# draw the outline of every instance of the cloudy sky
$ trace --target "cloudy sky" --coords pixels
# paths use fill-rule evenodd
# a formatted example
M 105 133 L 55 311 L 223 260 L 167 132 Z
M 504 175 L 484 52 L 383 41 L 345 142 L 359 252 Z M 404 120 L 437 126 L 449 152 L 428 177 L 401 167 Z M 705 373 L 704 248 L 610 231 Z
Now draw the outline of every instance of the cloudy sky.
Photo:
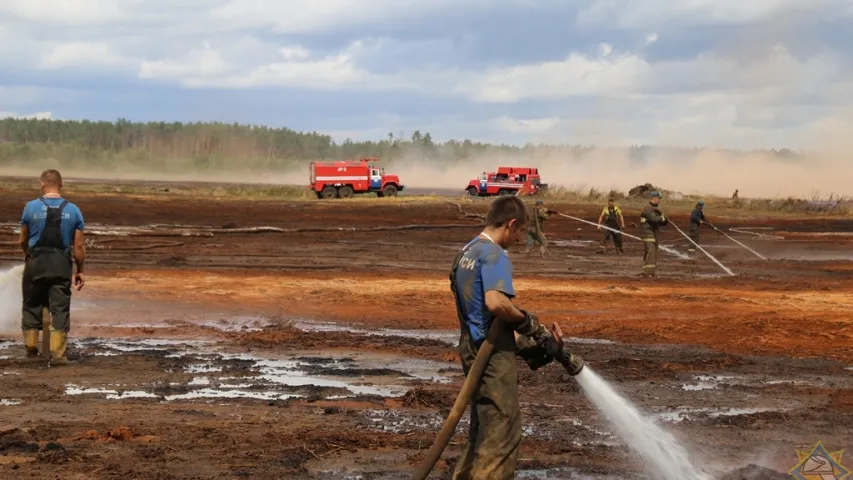
M 0 115 L 42 115 L 65 119 L 198 120 L 255 123 L 327 132 L 338 138 L 382 138 L 389 132 L 430 131 L 435 139 L 464 138 L 496 142 L 642 143 L 731 147 L 801 147 L 850 130 L 853 94 L 853 0 L 327 0 L 1 0 L 0 17 Z

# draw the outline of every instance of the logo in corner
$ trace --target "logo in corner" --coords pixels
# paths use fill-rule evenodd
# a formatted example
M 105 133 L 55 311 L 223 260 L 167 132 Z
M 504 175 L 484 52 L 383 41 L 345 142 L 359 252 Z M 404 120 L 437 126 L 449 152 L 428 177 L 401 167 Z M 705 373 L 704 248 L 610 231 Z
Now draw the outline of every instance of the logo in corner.
M 798 464 L 788 472 L 797 480 L 853 480 L 851 477 L 851 471 L 842 465 L 842 459 L 843 449 L 835 452 L 828 452 L 821 442 L 818 442 L 811 451 L 796 451 L 798 458 Z

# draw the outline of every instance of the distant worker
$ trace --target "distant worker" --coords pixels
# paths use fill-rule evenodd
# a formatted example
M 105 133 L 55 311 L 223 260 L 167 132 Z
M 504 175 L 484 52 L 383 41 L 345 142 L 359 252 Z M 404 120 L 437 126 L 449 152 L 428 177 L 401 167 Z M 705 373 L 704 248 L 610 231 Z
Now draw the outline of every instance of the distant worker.
M 545 202 L 541 199 L 536 199 L 530 220 L 530 224 L 527 232 L 526 255 L 530 254 L 535 244 L 540 244 L 540 256 L 544 257 L 547 252 L 548 241 L 544 233 L 544 222 L 551 214 L 557 212 L 545 208 Z
M 599 225 L 598 230 L 600 231 L 602 225 L 615 230 L 623 230 L 625 225 L 623 214 L 619 206 L 615 205 L 615 200 L 610 198 L 606 207 L 603 210 L 597 222 Z M 605 235 L 601 241 L 598 253 L 604 253 L 606 248 L 606 244 L 609 238 L 612 237 L 617 254 L 623 255 L 622 240 L 622 234 L 611 230 L 605 229 Z
M 651 193 L 649 203 L 642 211 L 640 221 L 641 237 L 644 244 L 644 255 L 641 276 L 655 276 L 656 272 L 658 247 L 658 232 L 661 227 L 667 225 L 668 221 L 662 211 L 658 208 L 661 198 L 661 194 L 656 191 Z
M 707 222 L 706 218 L 703 211 L 705 201 L 699 200 L 691 214 L 689 229 L 689 238 L 693 240 L 694 243 L 691 242 L 688 247 L 688 252 L 695 252 L 696 250 L 695 244 L 699 243 L 699 230 L 701 225 L 707 225 L 715 231 L 719 231 L 717 227 Z
M 522 358 L 534 370 L 555 360 L 561 363 L 569 356 L 557 335 L 540 324 L 537 316 L 519 308 L 512 301 L 516 294 L 512 277 L 512 264 L 506 252 L 507 248 L 516 243 L 528 225 L 528 207 L 517 196 L 502 196 L 493 202 L 486 216 L 486 227 L 456 255 L 450 273 L 450 286 L 454 297 L 460 329 L 459 352 L 464 373 L 468 375 L 479 350 L 492 328 L 502 328 L 494 339 L 493 350 L 471 398 L 469 430 L 467 443 L 458 459 L 452 479 L 487 479 L 506 480 L 514 478 L 522 436 L 522 423 L 518 392 L 517 356 Z
M 84 225 L 83 215 L 78 207 L 61 196 L 62 178 L 57 170 L 46 170 L 40 176 L 42 196 L 27 203 L 22 213 L 20 242 L 25 255 L 25 265 L 22 281 L 22 328 L 28 357 L 39 356 L 38 343 L 39 331 L 43 329 L 43 308 L 47 307 L 51 317 L 49 337 L 51 365 L 67 364 L 66 350 L 67 336 L 70 329 L 70 310 L 72 283 L 79 291 L 85 284 L 84 268 L 85 250 L 83 233 Z M 78 271 L 73 275 L 72 256 Z
M 739 191 L 740 190 L 736 189 L 732 196 L 733 201 L 734 200 L 737 200 L 739 197 Z

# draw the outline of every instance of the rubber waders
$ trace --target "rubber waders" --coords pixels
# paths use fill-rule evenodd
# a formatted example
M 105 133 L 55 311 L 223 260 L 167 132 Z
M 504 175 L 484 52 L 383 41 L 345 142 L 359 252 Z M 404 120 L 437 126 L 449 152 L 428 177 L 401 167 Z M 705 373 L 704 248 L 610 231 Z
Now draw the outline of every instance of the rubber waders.
M 497 339 L 505 327 L 500 320 L 495 320 L 488 333 L 487 337 L 479 348 L 475 359 L 450 412 L 442 428 L 430 449 L 412 477 L 413 480 L 424 480 L 437 462 L 450 440 L 463 414 L 471 399 L 475 389 L 487 365 Z

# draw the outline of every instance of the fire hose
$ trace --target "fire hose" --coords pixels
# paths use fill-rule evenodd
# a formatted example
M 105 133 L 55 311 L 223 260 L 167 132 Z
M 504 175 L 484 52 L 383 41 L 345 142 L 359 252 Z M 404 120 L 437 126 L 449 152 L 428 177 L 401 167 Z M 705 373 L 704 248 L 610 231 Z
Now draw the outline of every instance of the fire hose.
M 495 319 L 484 341 L 480 347 L 448 416 L 443 426 L 425 457 L 413 475 L 412 480 L 425 480 L 440 457 L 450 440 L 475 390 L 492 354 L 495 343 L 506 327 L 500 320 Z M 562 333 L 556 322 L 553 326 L 552 334 L 556 337 L 561 348 L 561 354 L 554 358 L 573 376 L 579 375 L 585 364 L 581 358 L 568 352 L 563 346 L 562 339 Z

